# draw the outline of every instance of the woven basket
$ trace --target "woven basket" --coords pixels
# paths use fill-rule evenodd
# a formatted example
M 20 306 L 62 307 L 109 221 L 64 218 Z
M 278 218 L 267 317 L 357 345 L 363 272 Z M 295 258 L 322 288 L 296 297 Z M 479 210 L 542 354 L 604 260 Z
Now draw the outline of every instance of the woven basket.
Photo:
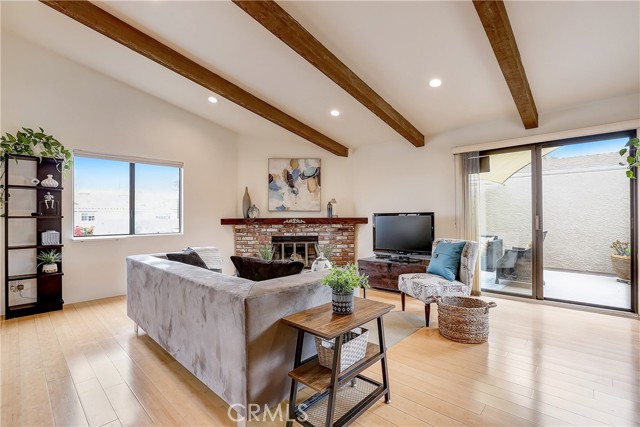
M 356 328 L 351 331 L 343 334 L 343 342 L 341 351 L 340 372 L 342 372 L 361 359 L 365 356 L 368 340 L 368 330 L 364 328 Z M 316 336 L 315 341 L 318 354 L 319 364 L 324 367 L 332 369 L 334 346 L 334 342 L 325 340 Z
M 470 344 L 483 343 L 487 341 L 489 333 L 489 308 L 496 307 L 496 303 L 492 302 L 488 303 L 478 299 L 466 297 L 438 297 L 436 301 L 438 306 L 438 322 L 440 334 L 444 337 L 457 342 Z

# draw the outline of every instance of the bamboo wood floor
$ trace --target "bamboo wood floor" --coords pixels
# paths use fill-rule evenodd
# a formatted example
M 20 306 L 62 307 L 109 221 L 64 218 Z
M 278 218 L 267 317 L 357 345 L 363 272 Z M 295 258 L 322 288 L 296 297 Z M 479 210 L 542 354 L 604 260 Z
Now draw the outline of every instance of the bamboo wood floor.
M 601 425 L 640 426 L 640 324 L 638 320 L 494 298 L 499 307 L 491 310 L 491 330 L 489 343 L 480 345 L 462 345 L 443 339 L 437 332 L 437 311 L 432 310 L 432 327 L 421 329 L 389 350 L 391 404 L 377 403 L 353 424 L 360 427 L 379 426 L 528 426 Z M 155 425 L 230 426 L 226 405 L 142 332 L 138 337 L 133 332 L 133 324 L 126 316 L 126 304 L 123 296 L 67 305 L 63 311 L 0 322 L 1 426 L 148 426 Z M 399 294 L 370 290 L 369 298 L 399 304 Z M 408 298 L 408 312 L 423 313 L 423 305 Z M 366 371 L 371 376 L 380 380 L 379 364 Z M 280 422 L 254 422 L 248 425 L 284 425 Z

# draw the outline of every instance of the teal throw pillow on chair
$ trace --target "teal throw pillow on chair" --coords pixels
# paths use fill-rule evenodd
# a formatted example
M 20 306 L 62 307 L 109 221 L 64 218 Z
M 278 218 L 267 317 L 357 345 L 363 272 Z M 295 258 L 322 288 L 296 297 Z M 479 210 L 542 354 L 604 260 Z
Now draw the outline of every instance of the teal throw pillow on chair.
M 461 242 L 454 242 L 450 243 L 446 242 L 442 242 L 437 245 L 432 255 L 432 257 L 427 269 L 427 273 L 438 275 L 450 281 L 454 281 L 457 277 L 460 264 L 461 254 L 466 243 L 465 240 Z

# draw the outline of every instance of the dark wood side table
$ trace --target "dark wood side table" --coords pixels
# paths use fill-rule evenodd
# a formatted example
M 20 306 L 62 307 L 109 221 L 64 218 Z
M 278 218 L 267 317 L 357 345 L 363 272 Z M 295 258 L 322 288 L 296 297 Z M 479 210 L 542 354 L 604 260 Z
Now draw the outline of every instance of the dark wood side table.
M 292 427 L 294 419 L 303 426 L 343 426 L 349 424 L 368 409 L 384 394 L 386 403 L 390 403 L 390 395 L 383 321 L 383 316 L 393 309 L 393 305 L 355 297 L 355 313 L 348 315 L 340 315 L 332 313 L 331 302 L 283 318 L 284 322 L 298 330 L 294 369 L 288 374 L 292 379 L 287 427 Z M 343 334 L 376 319 L 380 346 L 368 342 L 365 357 L 339 373 Z M 334 342 L 333 369 L 319 366 L 317 355 L 305 361 L 301 360 L 305 332 Z M 382 375 L 382 384 L 359 373 L 379 361 L 381 363 Z M 299 382 L 317 392 L 300 404 L 296 404 Z

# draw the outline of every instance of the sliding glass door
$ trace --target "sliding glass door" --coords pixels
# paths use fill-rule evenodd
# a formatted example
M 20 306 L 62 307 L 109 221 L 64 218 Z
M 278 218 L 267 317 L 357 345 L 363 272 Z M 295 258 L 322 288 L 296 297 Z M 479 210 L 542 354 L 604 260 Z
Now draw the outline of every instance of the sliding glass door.
M 625 174 L 626 167 L 620 164 L 619 150 L 630 138 L 615 138 L 564 144 L 553 144 L 545 146 L 552 150 L 541 160 L 542 216 L 546 236 L 543 247 L 544 298 L 600 306 L 631 310 L 631 202 L 630 181 Z
M 553 300 L 632 311 L 636 309 L 637 282 L 632 261 L 635 253 L 636 183 L 625 176 L 625 166 L 620 166 L 619 150 L 635 133 L 621 132 L 609 134 L 480 153 L 478 213 L 480 237 L 480 278 L 482 290 L 532 298 Z
M 478 214 L 480 236 L 479 251 L 481 289 L 529 297 L 533 296 L 533 275 L 532 194 L 532 182 L 531 165 L 533 152 L 530 147 L 515 150 L 499 151 L 480 155 Z

